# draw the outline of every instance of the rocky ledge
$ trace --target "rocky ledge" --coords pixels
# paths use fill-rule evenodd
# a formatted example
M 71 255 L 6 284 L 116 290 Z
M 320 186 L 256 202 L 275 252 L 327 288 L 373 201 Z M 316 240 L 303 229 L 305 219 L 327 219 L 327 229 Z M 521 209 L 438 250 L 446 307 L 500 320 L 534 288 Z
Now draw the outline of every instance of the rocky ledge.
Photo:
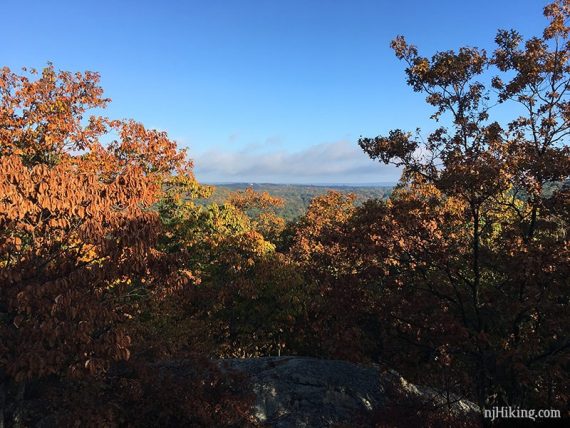
M 379 367 L 358 365 L 343 361 L 326 360 L 303 357 L 266 357 L 253 359 L 226 359 L 220 361 L 220 366 L 226 370 L 234 370 L 244 373 L 251 381 L 256 398 L 255 413 L 258 420 L 264 425 L 279 428 L 302 427 L 361 426 L 372 424 L 371 419 L 375 415 L 381 414 L 382 410 L 394 408 L 400 405 L 409 406 L 410 413 L 420 408 L 443 409 L 460 420 L 475 417 L 479 408 L 473 403 L 455 396 L 444 395 L 432 388 L 413 385 L 393 371 L 382 371 Z

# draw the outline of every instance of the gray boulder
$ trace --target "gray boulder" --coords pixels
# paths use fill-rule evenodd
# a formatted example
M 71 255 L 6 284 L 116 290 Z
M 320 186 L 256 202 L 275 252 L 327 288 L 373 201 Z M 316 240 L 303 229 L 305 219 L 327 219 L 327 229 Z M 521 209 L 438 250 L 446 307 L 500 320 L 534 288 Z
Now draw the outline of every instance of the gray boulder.
M 445 396 L 434 389 L 411 384 L 394 371 L 383 371 L 377 366 L 364 366 L 342 361 L 326 360 L 304 357 L 266 357 L 253 359 L 230 359 L 220 360 L 220 367 L 226 370 L 233 370 L 245 373 L 251 381 L 256 398 L 255 409 L 256 418 L 262 423 L 275 428 L 303 427 L 364 426 L 370 423 L 369 416 L 379 409 L 385 408 L 403 397 L 416 403 L 438 407 L 450 406 L 452 413 L 460 417 L 475 415 L 479 409 L 475 404 L 455 396 Z

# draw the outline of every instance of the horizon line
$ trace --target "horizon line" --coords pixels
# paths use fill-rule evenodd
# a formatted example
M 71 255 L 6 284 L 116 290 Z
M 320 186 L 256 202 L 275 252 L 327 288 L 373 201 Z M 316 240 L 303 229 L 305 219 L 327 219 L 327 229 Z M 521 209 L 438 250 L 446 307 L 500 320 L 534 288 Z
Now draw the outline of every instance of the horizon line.
M 319 187 L 330 186 L 344 187 L 353 186 L 357 187 L 396 186 L 398 181 L 375 182 L 356 182 L 352 183 L 348 182 L 296 182 L 286 182 L 244 181 L 205 181 L 201 184 L 210 185 L 246 185 L 244 186 L 253 185 L 288 185 L 311 186 Z

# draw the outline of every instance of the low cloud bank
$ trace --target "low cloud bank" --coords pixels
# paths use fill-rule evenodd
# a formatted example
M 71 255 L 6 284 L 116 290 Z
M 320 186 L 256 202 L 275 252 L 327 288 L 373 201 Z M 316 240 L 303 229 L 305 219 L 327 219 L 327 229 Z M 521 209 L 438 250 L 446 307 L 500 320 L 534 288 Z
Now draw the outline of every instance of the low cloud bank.
M 342 140 L 337 142 L 316 144 L 300 151 L 289 151 L 281 147 L 277 151 L 274 147 L 261 151 L 248 148 L 237 150 L 231 148 L 223 149 L 212 149 L 198 154 L 194 157 L 196 177 L 201 181 L 210 182 L 260 182 L 293 183 L 365 183 L 396 182 L 401 174 L 397 168 L 373 161 L 353 142 Z

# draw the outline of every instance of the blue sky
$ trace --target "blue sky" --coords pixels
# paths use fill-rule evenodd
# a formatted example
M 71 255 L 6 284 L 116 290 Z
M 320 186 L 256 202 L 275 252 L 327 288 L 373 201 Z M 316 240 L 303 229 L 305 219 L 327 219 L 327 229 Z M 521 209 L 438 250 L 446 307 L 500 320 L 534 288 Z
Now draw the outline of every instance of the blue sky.
M 58 69 L 100 71 L 106 95 L 113 100 L 106 113 L 113 118 L 133 118 L 150 127 L 166 130 L 194 158 L 197 179 L 208 182 L 354 183 L 396 181 L 398 170 L 368 160 L 356 144 L 358 137 L 382 134 L 393 128 L 414 129 L 419 126 L 427 130 L 434 126 L 427 121 L 430 110 L 423 102 L 423 97 L 406 86 L 403 65 L 393 55 L 388 42 L 400 33 L 427 54 L 468 45 L 492 49 L 496 28 L 516 28 L 527 36 L 540 34 L 545 22 L 541 13 L 546 1 L 537 0 L 419 1 L 325 0 L 81 1 L 10 1 L 2 4 L 4 41 L 0 46 L 0 66 L 40 68 L 51 60 Z

